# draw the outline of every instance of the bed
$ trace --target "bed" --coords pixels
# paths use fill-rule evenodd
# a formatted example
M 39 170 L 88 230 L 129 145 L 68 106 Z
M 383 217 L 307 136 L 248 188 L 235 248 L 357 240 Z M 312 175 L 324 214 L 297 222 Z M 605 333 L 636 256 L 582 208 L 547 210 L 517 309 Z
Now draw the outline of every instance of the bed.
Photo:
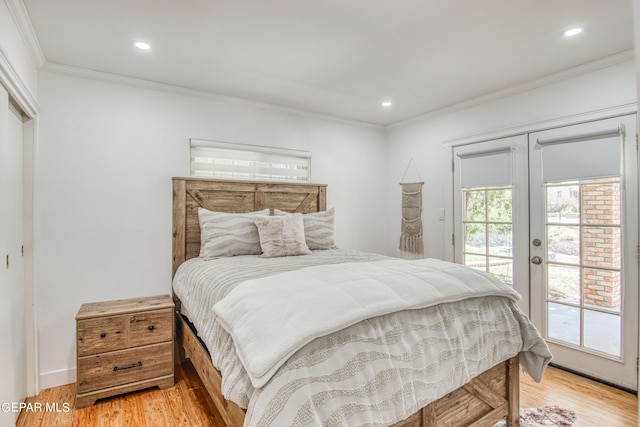
M 299 325 L 295 310 L 289 312 L 284 297 L 269 298 L 281 282 L 309 283 L 310 301 L 322 301 L 312 283 L 316 277 L 359 275 L 374 274 L 372 268 L 397 268 L 395 259 L 330 247 L 310 251 L 309 255 L 266 258 L 255 255 L 223 256 L 203 261 L 198 210 L 233 213 L 267 212 L 271 215 L 327 213 L 325 185 L 212 180 L 189 178 L 173 178 L 173 291 L 177 320 L 176 360 L 183 360 L 186 352 L 227 425 L 344 425 L 445 426 L 491 426 L 505 418 L 507 426 L 517 426 L 519 418 L 519 364 L 523 364 L 532 376 L 539 380 L 550 357 L 546 345 L 535 329 L 519 311 L 515 302 L 491 294 L 454 303 L 420 306 L 397 313 L 385 306 L 374 318 L 351 318 L 344 328 L 323 330 L 322 336 L 304 341 L 271 358 L 271 340 L 288 342 L 290 333 L 284 333 L 287 321 L 267 323 L 256 314 L 254 321 L 237 330 L 225 323 L 235 315 L 244 321 L 245 313 L 258 313 L 265 307 Z M 454 337 L 450 342 L 495 334 L 501 339 L 490 345 L 462 342 L 467 360 L 457 360 L 457 349 L 439 351 L 433 361 L 421 362 L 436 345 L 424 344 L 428 334 L 438 334 L 455 322 L 469 332 L 467 338 Z M 492 303 L 500 306 L 489 320 L 482 315 Z M 324 315 L 325 304 L 308 304 L 309 311 L 321 306 L 316 315 Z M 214 275 L 220 284 L 208 291 L 206 285 Z M 440 263 L 434 260 L 421 263 L 440 268 Z M 296 293 L 283 285 L 282 296 Z M 328 317 L 341 317 L 340 307 Z M 307 307 L 303 297 L 294 304 Z M 342 309 L 355 317 L 358 310 Z M 257 295 L 263 295 L 269 303 L 263 304 Z M 323 321 L 310 322 L 312 329 Z M 438 379 L 426 381 L 422 374 Z M 213 317 L 209 312 L 212 305 L 216 309 Z M 341 292 L 343 284 L 333 287 Z M 422 363 L 419 370 L 413 363 Z

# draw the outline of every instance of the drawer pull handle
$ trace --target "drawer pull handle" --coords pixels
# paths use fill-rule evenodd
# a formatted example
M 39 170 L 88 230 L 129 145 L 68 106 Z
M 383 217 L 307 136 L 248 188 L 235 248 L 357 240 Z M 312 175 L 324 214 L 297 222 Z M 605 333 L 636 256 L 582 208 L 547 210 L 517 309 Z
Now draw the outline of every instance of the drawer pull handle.
M 101 338 L 105 338 L 106 337 L 106 333 L 104 332 L 103 331 L 100 335 Z
M 114 366 L 113 370 L 114 372 L 124 370 L 133 368 L 137 367 L 141 367 L 143 364 L 140 360 L 139 362 L 128 365 L 123 366 L 119 367 L 118 366 Z
M 154 326 L 153 325 L 149 325 L 148 328 L 149 331 L 153 331 L 154 330 Z

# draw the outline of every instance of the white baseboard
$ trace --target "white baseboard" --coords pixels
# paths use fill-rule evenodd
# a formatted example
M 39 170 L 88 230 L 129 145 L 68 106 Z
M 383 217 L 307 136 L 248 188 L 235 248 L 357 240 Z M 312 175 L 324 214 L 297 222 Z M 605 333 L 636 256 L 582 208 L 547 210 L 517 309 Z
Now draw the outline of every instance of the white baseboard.
M 77 382 L 76 381 L 76 368 L 70 368 L 61 370 L 48 372 L 40 374 L 39 381 L 40 391 L 48 388 L 56 387 Z

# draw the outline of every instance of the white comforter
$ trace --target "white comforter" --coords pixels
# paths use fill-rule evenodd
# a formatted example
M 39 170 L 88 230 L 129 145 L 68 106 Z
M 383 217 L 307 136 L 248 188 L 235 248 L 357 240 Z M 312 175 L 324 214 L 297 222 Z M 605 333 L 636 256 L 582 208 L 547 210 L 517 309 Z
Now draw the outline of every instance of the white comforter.
M 235 257 L 205 262 L 199 259 L 189 260 L 178 269 L 174 279 L 174 291 L 179 298 L 210 352 L 215 366 L 222 372 L 224 396 L 247 408 L 245 426 L 302 426 L 306 425 L 349 426 L 386 426 L 402 420 L 430 402 L 459 387 L 475 376 L 500 362 L 520 353 L 524 368 L 536 379 L 540 379 L 550 356 L 546 345 L 512 297 L 484 296 L 412 310 L 404 310 L 359 321 L 345 328 L 308 342 L 292 354 L 263 386 L 255 388 L 236 351 L 234 341 L 214 315 L 212 307 L 228 298 L 245 283 L 264 276 L 272 276 L 271 283 L 279 282 L 274 275 L 317 265 L 390 260 L 384 257 L 343 250 L 316 251 L 308 256 L 265 259 L 254 256 Z
M 216 319 L 232 337 L 237 353 L 255 388 L 262 387 L 292 354 L 314 339 L 338 331 L 363 320 L 404 310 L 430 307 L 438 304 L 455 302 L 474 297 L 503 296 L 517 302 L 521 298 L 513 289 L 492 276 L 460 265 L 431 259 L 411 261 L 393 259 L 383 261 L 314 266 L 247 281 L 238 286 L 212 308 Z

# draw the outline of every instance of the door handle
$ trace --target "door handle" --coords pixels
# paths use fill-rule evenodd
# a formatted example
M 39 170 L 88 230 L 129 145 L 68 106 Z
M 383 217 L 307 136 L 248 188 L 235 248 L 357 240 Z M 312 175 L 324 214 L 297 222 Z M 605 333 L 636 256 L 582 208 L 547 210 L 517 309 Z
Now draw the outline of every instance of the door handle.
M 542 263 L 542 258 L 539 256 L 535 256 L 531 258 L 531 262 L 534 264 L 538 265 Z

